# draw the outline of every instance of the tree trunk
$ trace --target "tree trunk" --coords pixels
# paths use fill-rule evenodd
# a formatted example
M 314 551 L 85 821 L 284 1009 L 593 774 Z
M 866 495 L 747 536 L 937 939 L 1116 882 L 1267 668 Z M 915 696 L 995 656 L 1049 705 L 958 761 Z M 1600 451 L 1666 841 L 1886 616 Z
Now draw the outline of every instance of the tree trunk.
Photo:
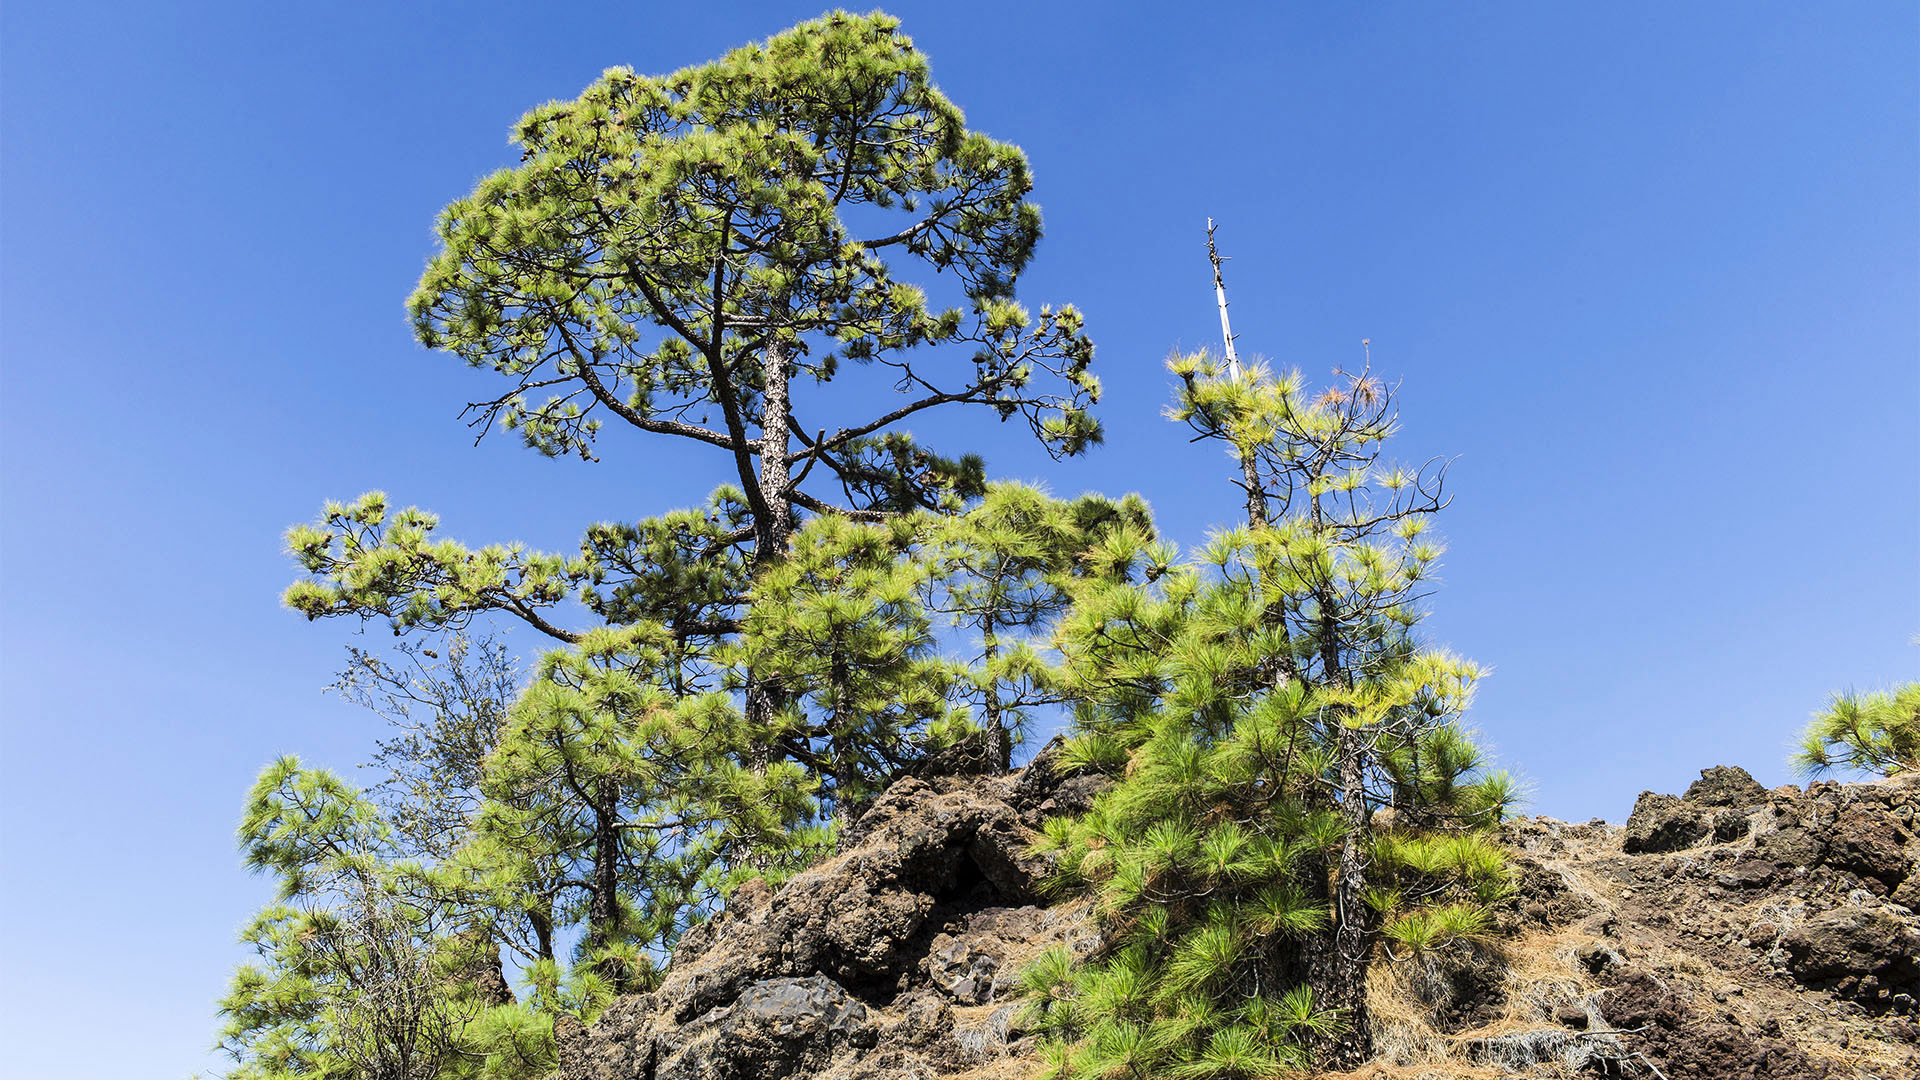
M 1003 721 L 1003 708 L 1000 702 L 997 679 L 989 679 L 984 700 L 986 753 L 997 775 L 1010 771 L 1011 755 L 1011 735 Z M 990 670 L 999 653 L 995 622 L 990 609 L 983 620 L 983 665 Z
M 595 790 L 593 863 L 591 873 L 592 889 L 589 903 L 587 945 L 590 949 L 611 944 L 618 929 L 619 912 L 618 895 L 618 852 L 620 841 L 616 815 L 617 793 L 611 781 L 601 781 Z M 625 992 L 627 982 L 625 964 L 602 963 L 601 970 L 617 994 Z
M 1240 457 L 1243 474 L 1243 485 L 1246 489 L 1247 499 L 1246 505 L 1249 527 L 1257 529 L 1268 524 L 1268 517 L 1264 489 L 1260 481 L 1256 464 L 1251 453 Z
M 791 366 L 786 343 L 776 338 L 768 344 L 764 358 L 761 430 L 757 451 L 761 460 L 758 484 L 766 512 L 755 519 L 754 563 L 758 569 L 783 562 L 791 550 L 793 522 L 788 462 Z M 750 730 L 771 732 L 790 699 L 785 690 L 760 678 L 757 673 L 749 672 L 745 692 L 745 714 Z M 755 742 L 748 764 L 757 771 L 764 771 L 773 754 L 773 740 L 769 738 Z
M 1370 923 L 1371 910 L 1366 903 L 1368 822 L 1365 794 L 1361 733 L 1342 721 L 1336 734 L 1336 754 L 1341 792 L 1340 811 L 1345 830 L 1340 849 L 1334 893 L 1335 928 L 1330 966 L 1332 1006 L 1341 1010 L 1347 1028 L 1336 1040 L 1331 1066 L 1352 1069 L 1371 1057 L 1372 1050 L 1371 1020 L 1366 1001 L 1366 984 L 1373 944 Z
M 1347 723 L 1344 715 L 1334 716 L 1334 764 L 1338 775 L 1339 810 L 1344 827 L 1333 891 L 1334 929 L 1330 953 L 1326 958 L 1324 985 L 1315 986 L 1316 995 L 1328 1006 L 1340 1010 L 1346 1028 L 1333 1042 L 1327 1066 L 1351 1070 L 1367 1060 L 1372 1054 L 1371 1020 L 1366 1001 L 1366 981 L 1371 958 L 1370 910 L 1366 903 L 1367 861 L 1370 831 L 1365 788 L 1365 748 L 1361 732 Z M 1318 612 L 1316 631 L 1323 681 L 1330 686 L 1348 686 L 1351 678 L 1341 661 L 1340 632 L 1331 589 L 1323 582 L 1314 595 Z M 1310 506 L 1315 529 L 1324 527 L 1322 510 L 1317 496 Z
M 835 812 L 844 836 L 864 807 L 865 800 L 861 790 L 864 784 L 856 756 L 856 727 L 861 720 L 847 711 L 851 673 L 848 661 L 836 641 L 828 675 L 829 691 L 832 704 L 828 717 L 828 773 L 834 784 L 833 796 Z
M 761 430 L 758 449 L 760 460 L 759 488 L 767 508 L 766 521 L 756 521 L 756 562 L 764 564 L 782 561 L 790 551 L 792 528 L 792 498 L 788 486 L 790 477 L 788 464 L 791 366 L 786 343 L 776 338 L 767 345 L 764 361 Z
M 551 915 L 546 911 L 536 909 L 528 914 L 536 940 L 536 950 L 540 959 L 551 961 L 555 959 L 553 939 L 553 925 Z

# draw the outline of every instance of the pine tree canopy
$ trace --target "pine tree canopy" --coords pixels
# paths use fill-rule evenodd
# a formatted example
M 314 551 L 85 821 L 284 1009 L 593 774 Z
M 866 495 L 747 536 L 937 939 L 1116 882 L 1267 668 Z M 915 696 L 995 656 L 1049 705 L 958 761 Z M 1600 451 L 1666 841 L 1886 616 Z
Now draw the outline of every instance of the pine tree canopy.
M 420 341 L 506 376 L 510 389 L 476 408 L 481 431 L 499 421 L 542 453 L 589 456 L 601 417 L 729 452 L 757 542 L 782 548 L 792 506 L 867 515 L 979 494 L 982 474 L 977 458 L 940 456 L 920 446 L 898 425 L 925 410 L 955 403 L 985 406 L 1003 420 L 1020 415 L 1053 454 L 1076 455 L 1100 436 L 1087 408 L 1098 395 L 1090 344 L 1072 307 L 1030 314 L 1012 296 L 1041 232 L 1026 159 L 1017 148 L 966 130 L 961 112 L 932 85 L 927 64 L 889 16 L 834 14 L 663 78 L 613 68 L 576 100 L 533 109 L 513 130 L 523 163 L 491 176 L 440 216 L 441 249 L 409 302 Z M 796 416 L 788 385 L 799 375 L 825 384 L 840 375 L 843 360 L 887 368 L 903 400 L 879 416 L 817 428 Z M 910 267 L 952 276 L 958 303 L 942 307 L 896 271 Z M 806 493 L 800 484 L 815 473 L 839 490 L 825 497 Z

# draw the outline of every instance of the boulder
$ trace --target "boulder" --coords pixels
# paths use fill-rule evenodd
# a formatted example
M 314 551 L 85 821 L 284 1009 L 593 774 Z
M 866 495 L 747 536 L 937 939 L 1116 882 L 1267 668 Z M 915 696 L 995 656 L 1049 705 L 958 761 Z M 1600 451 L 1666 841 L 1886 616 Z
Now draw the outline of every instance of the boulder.
M 971 939 L 943 934 L 934 939 L 927 961 L 929 978 L 933 986 L 955 1002 L 962 1005 L 984 1004 L 992 999 L 1000 960 L 990 951 L 979 947 L 979 943 Z
M 865 1006 L 828 978 L 817 977 L 767 980 L 750 986 L 731 1005 L 714 1010 L 681 1028 L 672 1044 L 656 1047 L 657 1063 L 649 1075 L 655 1080 L 779 1080 L 823 1067 L 845 1048 L 872 1048 L 878 1037 Z
M 1746 770 L 1736 766 L 1715 766 L 1702 771 L 1699 779 L 1692 783 L 1683 796 L 1684 801 L 1702 806 L 1721 807 L 1742 810 L 1767 803 L 1771 793 L 1756 781 Z
M 1630 854 L 1660 853 L 1680 850 L 1694 845 L 1709 835 L 1710 824 L 1699 808 L 1675 796 L 1644 791 L 1639 796 L 1625 827 L 1623 849 Z
M 1920 991 L 1920 935 L 1909 920 L 1903 920 L 1883 907 L 1845 907 L 1818 915 L 1787 933 L 1779 942 L 1788 956 L 1788 969 L 1799 982 L 1812 987 L 1833 989 L 1839 996 L 1855 998 L 1870 1006 L 1883 1002 L 1890 1008 L 1894 995 Z
M 1834 827 L 1826 856 L 1830 864 L 1876 881 L 1889 891 L 1897 889 L 1909 876 L 1911 861 L 1906 849 L 1909 837 L 1893 814 L 1878 806 L 1856 805 L 1842 812 Z

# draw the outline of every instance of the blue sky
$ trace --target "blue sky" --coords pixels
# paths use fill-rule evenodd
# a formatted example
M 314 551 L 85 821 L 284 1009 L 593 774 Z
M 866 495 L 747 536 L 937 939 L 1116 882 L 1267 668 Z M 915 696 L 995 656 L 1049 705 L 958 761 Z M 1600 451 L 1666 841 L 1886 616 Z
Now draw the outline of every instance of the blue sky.
M 1219 6 L 1173 21 L 1157 5 L 978 4 L 895 8 L 972 125 L 1026 148 L 1049 230 L 1022 297 L 1080 304 L 1098 343 L 1109 444 L 1088 458 L 1055 466 L 1002 427 L 953 427 L 1000 475 L 1042 480 L 1057 493 L 1140 491 L 1183 542 L 1235 514 L 1225 463 L 1162 420 L 1168 351 L 1215 340 L 1203 221 L 1218 219 L 1241 347 L 1321 376 L 1371 341 L 1376 368 L 1402 380 L 1405 458 L 1456 454 L 1444 581 L 1429 625 L 1436 639 L 1492 668 L 1472 718 L 1547 814 L 1622 820 L 1639 789 L 1679 790 L 1705 765 L 1736 762 L 1778 785 L 1788 739 L 1833 688 L 1881 686 L 1920 675 L 1920 85 L 1920 16 L 1911 4 Z M 0 680 L 4 680 L 0 1016 L 18 1076 L 178 1076 L 211 1065 L 212 1004 L 239 953 L 232 936 L 267 890 L 242 872 L 230 834 L 251 776 L 279 752 L 348 769 L 366 755 L 379 721 L 323 694 L 355 627 L 305 623 L 276 604 L 292 574 L 279 533 L 332 499 L 377 487 L 440 512 L 450 536 L 569 548 L 585 524 L 686 505 L 723 477 L 720 462 L 670 445 L 614 437 L 598 465 L 545 461 L 504 439 L 474 447 L 456 414 L 491 381 L 412 344 L 400 305 L 431 248 L 434 211 L 509 160 L 507 126 L 530 105 L 575 94 L 608 65 L 668 71 L 819 12 L 790 5 L 598 5 L 582 13 L 517 5 L 108 5 L 7 4 L 0 24 Z

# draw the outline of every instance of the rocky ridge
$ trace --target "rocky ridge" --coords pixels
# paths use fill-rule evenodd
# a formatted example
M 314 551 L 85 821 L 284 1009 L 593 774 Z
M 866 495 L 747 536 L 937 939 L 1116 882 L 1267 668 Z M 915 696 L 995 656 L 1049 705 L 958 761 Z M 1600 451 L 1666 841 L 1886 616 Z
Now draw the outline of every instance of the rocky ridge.
M 1626 826 L 1521 817 L 1503 827 L 1518 885 L 1490 940 L 1377 965 L 1368 996 L 1375 1009 L 1379 1057 L 1353 1078 L 1746 1077 L 1920 1077 L 1920 873 L 1920 780 L 1765 789 L 1739 768 L 1714 768 L 1680 796 L 1643 792 Z M 1085 809 L 1098 783 L 1062 775 L 1046 750 L 1027 769 L 1002 777 L 951 775 L 937 763 L 892 786 L 853 826 L 838 855 L 770 890 L 757 882 L 739 889 L 724 915 L 686 935 L 657 991 L 616 1001 L 590 1028 L 564 1019 L 558 1031 L 564 1080 L 1009 1080 L 1038 1072 L 1016 987 L 1019 968 L 1051 944 L 1088 956 L 1099 936 L 1083 901 L 1046 902 L 1037 888 L 1048 868 L 1025 851 L 1033 832 L 1049 815 Z

